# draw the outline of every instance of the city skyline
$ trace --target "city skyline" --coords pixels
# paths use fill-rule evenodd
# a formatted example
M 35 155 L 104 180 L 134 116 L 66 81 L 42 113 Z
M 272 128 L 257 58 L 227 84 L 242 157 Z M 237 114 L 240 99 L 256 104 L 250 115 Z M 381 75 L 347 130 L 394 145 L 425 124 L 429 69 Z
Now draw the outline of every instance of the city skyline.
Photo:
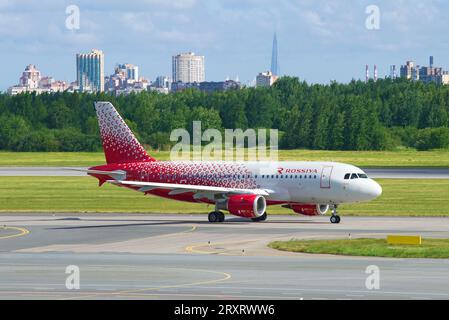
M 2 16 L 0 45 L 3 59 L 9 62 L 5 65 L 0 83 L 0 90 L 5 91 L 26 65 L 32 64 L 56 78 L 70 82 L 74 80 L 73 72 L 75 68 L 73 58 L 78 52 L 87 52 L 92 48 L 101 48 L 106 55 L 105 70 L 112 70 L 118 61 L 127 61 L 139 65 L 141 74 L 150 79 L 171 73 L 171 58 L 174 53 L 192 51 L 205 56 L 207 60 L 206 81 L 217 81 L 238 76 L 242 83 L 248 83 L 255 79 L 257 74 L 270 69 L 273 33 L 276 32 L 283 66 L 282 74 L 295 76 L 312 83 L 328 83 L 332 80 L 347 82 L 353 78 L 364 79 L 363 69 L 366 64 L 379 66 L 379 79 L 389 75 L 390 64 L 401 65 L 407 60 L 426 61 L 431 54 L 438 58 L 439 64 L 447 69 L 449 58 L 446 54 L 448 44 L 438 39 L 438 34 L 445 34 L 449 27 L 444 21 L 444 13 L 449 8 L 449 4 L 439 1 L 377 1 L 381 11 L 380 30 L 368 30 L 365 26 L 367 1 L 354 2 L 346 1 L 336 4 L 323 1 L 281 1 L 274 3 L 263 1 L 263 6 L 258 2 L 184 0 L 168 2 L 156 0 L 140 0 L 128 5 L 117 1 L 100 2 L 92 3 L 82 0 L 77 3 L 80 10 L 80 30 L 68 30 L 65 25 L 67 0 L 56 3 L 46 0 L 36 3 L 29 2 L 25 9 L 20 2 L 0 0 L 0 11 Z M 169 19 L 171 24 L 164 24 Z
M 193 52 L 183 53 L 172 56 L 172 77 L 161 75 L 151 79 L 139 76 L 139 66 L 129 63 L 116 63 L 114 73 L 110 75 L 105 75 L 104 64 L 104 53 L 97 49 L 91 49 L 90 53 L 82 53 L 76 54 L 76 80 L 72 82 L 57 80 L 51 75 L 43 77 L 34 64 L 26 65 L 18 84 L 11 85 L 6 92 L 13 94 L 34 91 L 38 92 L 75 91 L 87 92 L 104 91 L 113 92 L 117 94 L 136 92 L 140 92 L 144 90 L 154 90 L 164 93 L 170 93 L 173 85 L 174 92 L 188 88 L 196 88 L 209 92 L 225 90 L 232 88 L 241 88 L 242 84 L 237 80 L 228 79 L 215 81 L 205 81 L 205 57 L 197 55 Z M 429 66 L 416 64 L 414 60 L 407 60 L 396 69 L 396 65 L 389 65 L 389 74 L 382 77 L 393 79 L 400 77 L 415 81 L 432 82 L 442 85 L 449 85 L 449 72 L 442 67 L 434 65 L 435 57 L 429 55 Z M 268 87 L 272 85 L 281 77 L 270 71 L 258 73 L 255 80 L 249 86 Z M 377 81 L 379 77 L 377 64 L 373 66 L 373 74 L 370 73 L 370 65 L 365 65 L 365 82 L 372 80 Z M 273 43 L 277 42 L 275 35 Z M 396 73 L 399 68 L 400 74 Z

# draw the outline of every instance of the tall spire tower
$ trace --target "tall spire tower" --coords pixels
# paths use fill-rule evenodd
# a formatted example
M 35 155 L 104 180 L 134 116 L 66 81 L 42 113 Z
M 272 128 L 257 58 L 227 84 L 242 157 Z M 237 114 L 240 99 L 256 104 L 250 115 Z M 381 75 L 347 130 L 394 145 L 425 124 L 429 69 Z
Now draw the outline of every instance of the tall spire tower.
M 277 37 L 276 33 L 274 33 L 272 51 L 271 70 L 272 74 L 278 76 L 279 74 L 278 54 L 278 48 Z

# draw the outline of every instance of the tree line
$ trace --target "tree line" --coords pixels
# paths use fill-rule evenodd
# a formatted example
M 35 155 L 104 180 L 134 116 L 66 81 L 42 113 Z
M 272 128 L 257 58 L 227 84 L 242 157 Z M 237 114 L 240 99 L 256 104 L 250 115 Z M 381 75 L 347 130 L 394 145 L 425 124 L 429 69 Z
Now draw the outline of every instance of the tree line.
M 404 147 L 426 150 L 449 147 L 449 87 L 408 81 L 403 79 L 392 80 L 388 79 L 368 82 L 354 81 L 347 84 L 331 83 L 326 85 L 310 84 L 293 77 L 283 77 L 270 88 L 246 88 L 208 94 L 192 89 L 166 95 L 153 92 L 116 96 L 104 93 L 91 94 L 77 93 L 65 93 L 43 94 L 25 93 L 13 96 L 0 93 L 0 150 L 25 151 L 97 151 L 101 149 L 98 126 L 94 108 L 94 101 L 111 101 L 143 144 L 150 148 L 168 148 L 176 142 L 169 141 L 172 129 L 183 128 L 191 130 L 193 121 L 201 121 L 203 130 L 210 128 L 220 129 L 278 129 L 280 133 L 280 148 L 287 149 L 301 148 L 339 150 L 388 150 Z

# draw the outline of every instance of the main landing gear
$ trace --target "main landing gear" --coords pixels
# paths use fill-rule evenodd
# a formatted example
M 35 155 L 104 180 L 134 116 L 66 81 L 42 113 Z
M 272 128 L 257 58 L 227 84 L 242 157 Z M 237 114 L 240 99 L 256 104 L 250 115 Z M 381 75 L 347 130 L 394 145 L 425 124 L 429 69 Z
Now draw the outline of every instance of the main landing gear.
M 261 222 L 266 220 L 267 218 L 267 213 L 265 212 L 264 211 L 263 215 L 257 218 L 252 218 L 251 220 L 254 222 Z
M 341 219 L 340 220 L 340 216 L 338 216 L 337 211 L 337 205 L 334 205 L 333 208 L 332 215 L 330 219 L 330 222 L 333 224 L 339 224 Z
M 223 212 L 219 211 L 212 211 L 214 212 L 210 212 L 208 216 L 208 219 L 210 223 L 220 223 L 225 221 L 225 216 Z M 266 211 L 263 215 L 257 218 L 252 218 L 251 220 L 254 222 L 261 222 L 266 220 L 267 219 L 267 215 Z
M 224 222 L 225 220 L 225 216 L 223 212 L 219 211 L 214 211 L 209 213 L 208 218 L 209 222 L 214 223 L 220 222 Z

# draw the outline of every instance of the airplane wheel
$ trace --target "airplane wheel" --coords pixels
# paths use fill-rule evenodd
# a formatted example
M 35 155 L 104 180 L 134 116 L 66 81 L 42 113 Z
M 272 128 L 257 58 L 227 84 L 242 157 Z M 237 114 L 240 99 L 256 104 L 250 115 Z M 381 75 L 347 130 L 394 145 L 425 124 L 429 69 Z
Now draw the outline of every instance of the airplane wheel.
M 210 223 L 214 223 L 219 222 L 220 218 L 218 213 L 216 212 L 210 212 L 208 216 L 208 219 Z
M 267 220 L 267 214 L 266 211 L 263 215 L 257 218 L 252 218 L 252 221 L 255 222 L 261 222 Z
M 339 224 L 341 219 L 339 218 L 341 217 L 336 215 L 334 216 L 335 215 L 331 216 L 330 221 L 333 224 Z
M 225 220 L 225 216 L 223 212 L 218 212 L 219 220 L 219 222 L 224 222 Z

